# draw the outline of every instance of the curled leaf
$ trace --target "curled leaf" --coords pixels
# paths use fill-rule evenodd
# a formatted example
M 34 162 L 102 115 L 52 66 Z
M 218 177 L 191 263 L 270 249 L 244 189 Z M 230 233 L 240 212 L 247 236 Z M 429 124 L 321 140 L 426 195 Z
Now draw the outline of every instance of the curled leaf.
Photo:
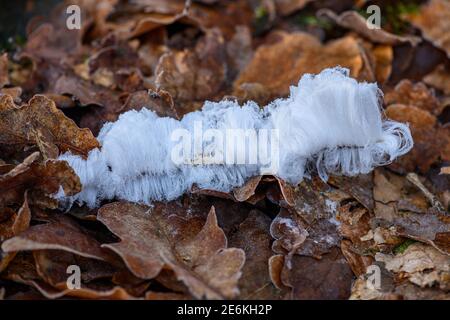
M 121 242 L 102 245 L 120 255 L 128 267 L 136 276 L 146 279 L 155 278 L 165 267 L 173 270 L 178 279 L 184 283 L 195 297 L 199 298 L 204 297 L 214 299 L 237 296 L 238 292 L 237 284 L 245 259 L 245 254 L 241 249 L 227 248 L 227 240 L 223 231 L 218 227 L 214 208 L 210 212 L 205 223 L 202 227 L 200 219 L 192 218 L 187 220 L 167 212 L 160 206 L 153 209 L 146 207 L 124 202 L 118 202 L 104 206 L 99 210 L 98 219 L 103 223 L 115 234 L 121 238 Z

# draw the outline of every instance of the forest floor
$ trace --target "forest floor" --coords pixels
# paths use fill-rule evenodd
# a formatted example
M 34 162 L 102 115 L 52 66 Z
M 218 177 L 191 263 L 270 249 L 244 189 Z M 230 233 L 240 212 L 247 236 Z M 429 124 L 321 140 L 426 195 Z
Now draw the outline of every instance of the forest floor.
M 33 17 L 28 23 L 24 40 L 11 42 L 0 57 L 0 299 L 194 299 L 449 299 L 450 281 L 450 76 L 450 2 L 445 0 L 415 1 L 212 0 L 184 1 L 149 0 L 145 1 L 72 1 L 81 8 L 80 29 L 68 30 L 67 3 L 58 4 L 49 15 Z M 62 187 L 67 195 L 78 193 L 82 187 L 76 173 L 57 156 L 67 151 L 84 156 L 100 145 L 95 137 L 104 123 L 116 120 L 121 113 L 146 106 L 161 115 L 178 118 L 200 108 L 205 100 L 219 101 L 227 96 L 243 103 L 251 99 L 262 106 L 275 98 L 288 96 L 290 85 L 296 84 L 301 76 L 339 65 L 350 69 L 350 75 L 360 81 L 377 82 L 384 93 L 383 107 L 388 118 L 409 123 L 414 140 L 413 150 L 391 164 L 355 178 L 332 176 L 326 184 L 315 175 L 294 187 L 273 176 L 255 177 L 229 194 L 197 189 L 175 201 L 147 206 L 120 201 L 103 202 L 97 210 L 74 204 L 66 213 L 52 197 Z M 381 29 L 370 29 L 365 20 L 374 18 L 366 10 L 370 3 L 380 9 Z M 81 288 L 70 288 L 71 266 L 80 267 Z

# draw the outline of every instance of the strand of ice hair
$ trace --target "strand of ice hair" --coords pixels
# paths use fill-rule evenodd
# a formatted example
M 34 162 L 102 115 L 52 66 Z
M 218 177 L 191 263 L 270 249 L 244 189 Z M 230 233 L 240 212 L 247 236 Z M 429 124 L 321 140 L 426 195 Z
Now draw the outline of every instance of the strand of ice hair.
M 119 199 L 143 203 L 172 200 L 187 192 L 195 185 L 200 188 L 227 192 L 242 185 L 251 177 L 262 173 L 275 175 L 295 185 L 311 173 L 310 169 L 313 164 L 320 177 L 326 181 L 329 174 L 355 175 L 369 172 L 375 167 L 388 164 L 409 151 L 414 145 L 408 125 L 386 119 L 382 113 L 380 99 L 381 92 L 375 83 L 360 83 L 350 77 L 347 69 L 338 67 L 324 70 L 317 75 L 305 74 L 300 80 L 298 86 L 292 86 L 288 98 L 275 100 L 262 109 L 256 103 L 250 102 L 241 107 L 234 101 L 206 102 L 201 110 L 189 113 L 180 120 L 159 117 L 144 107 L 141 111 L 129 111 L 121 115 L 116 122 L 104 125 L 98 138 L 102 148 L 92 150 L 86 159 L 67 153 L 60 156 L 60 160 L 66 160 L 78 175 L 83 186 L 82 191 L 75 196 L 67 197 L 61 191 L 56 196 L 60 201 L 71 205 L 74 201 L 94 208 L 102 199 Z M 261 163 L 250 163 L 238 164 L 197 162 L 198 158 L 204 156 L 203 151 L 193 151 L 187 154 L 191 162 L 183 163 L 173 161 L 172 152 L 181 142 L 172 140 L 174 132 L 179 131 L 195 134 L 196 124 L 200 122 L 204 130 L 212 129 L 217 133 L 241 129 L 277 131 L 277 140 L 268 140 L 266 147 L 276 149 L 276 155 L 271 154 L 276 165 L 267 170 Z M 201 146 L 208 149 L 208 153 L 230 152 L 216 141 L 202 141 Z

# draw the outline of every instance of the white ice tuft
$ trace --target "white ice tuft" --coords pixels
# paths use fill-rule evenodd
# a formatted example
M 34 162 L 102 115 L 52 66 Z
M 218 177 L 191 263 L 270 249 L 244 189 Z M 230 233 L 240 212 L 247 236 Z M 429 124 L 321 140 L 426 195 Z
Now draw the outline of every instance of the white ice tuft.
M 235 187 L 243 185 L 248 178 L 260 174 L 261 167 L 254 164 L 177 164 L 172 161 L 171 153 L 176 143 L 170 138 L 175 129 L 185 129 L 193 133 L 195 123 L 201 122 L 204 129 L 217 129 L 222 131 L 233 128 L 250 129 L 277 129 L 279 133 L 279 169 L 274 174 L 293 184 L 300 182 L 314 167 L 325 181 L 329 174 L 353 175 L 370 172 L 374 167 L 388 164 L 411 149 L 413 142 L 408 125 L 384 119 L 380 108 L 381 92 L 375 83 L 360 83 L 349 77 L 349 70 L 338 67 L 324 70 L 318 75 L 305 74 L 296 87 L 292 85 L 288 99 L 277 99 L 261 110 L 253 101 L 241 107 L 234 101 L 206 102 L 201 110 L 185 115 L 181 121 L 170 118 L 162 118 L 145 108 L 140 111 L 130 111 L 122 114 L 116 122 L 104 124 L 98 138 L 102 148 L 90 151 L 87 160 L 67 152 L 58 158 L 67 161 L 79 176 L 83 187 L 82 191 L 69 199 L 61 192 L 57 197 L 62 202 L 86 204 L 91 207 L 97 206 L 102 199 L 121 199 L 135 202 L 150 203 L 156 200 L 172 200 L 190 190 L 194 184 L 201 188 L 217 190 L 227 192 Z M 194 159 L 199 155 L 194 153 L 190 156 Z

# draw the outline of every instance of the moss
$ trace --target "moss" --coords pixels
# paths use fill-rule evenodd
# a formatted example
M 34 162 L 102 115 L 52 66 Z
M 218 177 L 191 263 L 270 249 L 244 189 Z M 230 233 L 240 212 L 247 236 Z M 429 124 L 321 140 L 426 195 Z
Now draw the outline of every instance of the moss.
M 303 27 L 318 27 L 323 29 L 327 31 L 331 30 L 333 26 L 331 22 L 326 19 L 316 17 L 314 14 L 304 13 L 300 13 L 296 18 L 297 24 Z
M 254 31 L 255 35 L 258 35 L 262 33 L 268 28 L 269 20 L 269 14 L 266 7 L 265 7 L 261 5 L 254 9 L 253 16 L 253 23 Z
M 407 248 L 412 244 L 417 242 L 416 240 L 408 239 L 405 240 L 405 241 L 398 245 L 393 249 L 393 251 L 395 255 L 404 253 Z

